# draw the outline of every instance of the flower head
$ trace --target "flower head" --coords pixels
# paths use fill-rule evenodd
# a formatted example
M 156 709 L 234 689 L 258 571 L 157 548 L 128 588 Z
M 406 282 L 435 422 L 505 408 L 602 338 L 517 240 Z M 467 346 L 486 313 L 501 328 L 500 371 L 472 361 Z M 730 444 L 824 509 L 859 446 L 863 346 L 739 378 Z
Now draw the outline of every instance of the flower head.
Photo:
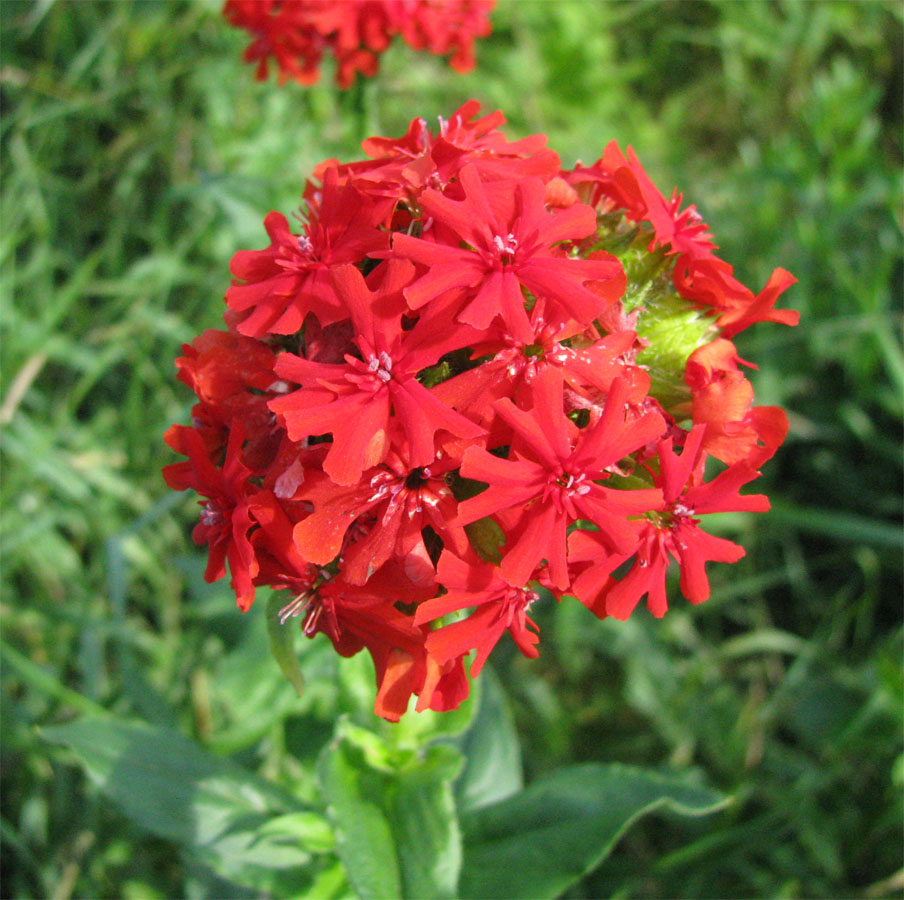
M 682 594 L 694 604 L 710 596 L 706 564 L 740 560 L 744 548 L 705 529 L 712 512 L 765 512 L 766 497 L 739 493 L 783 442 L 789 421 L 778 407 L 759 406 L 731 336 L 756 321 L 792 322 L 795 314 L 775 309 L 776 298 L 793 280 L 782 269 L 754 296 L 717 256 L 708 227 L 678 193 L 662 197 L 630 148 L 626 156 L 612 143 L 594 166 L 564 171 L 543 135 L 508 141 L 501 112 L 482 116 L 473 100 L 433 127 L 417 117 L 403 136 L 365 140 L 366 160 L 322 162 L 306 189 L 298 228 L 276 211 L 264 219 L 270 246 L 234 254 L 224 331 L 205 331 L 177 359 L 179 378 L 197 395 L 191 426 L 173 425 L 165 441 L 186 459 L 163 469 L 168 485 L 202 496 L 193 538 L 208 549 L 207 580 L 229 573 L 239 606 L 247 611 L 259 586 L 286 592 L 280 622 L 331 643 L 340 656 L 369 652 L 377 675 L 375 711 L 395 721 L 409 708 L 451 710 L 468 695 L 467 660 L 475 678 L 506 633 L 527 658 L 540 653 L 540 634 L 531 612 L 544 598 L 575 596 L 599 616 L 628 617 L 642 598 L 657 617 L 667 609 L 666 572 L 677 564 Z M 293 77 L 312 78 L 325 46 L 310 36 L 327 34 L 345 75 L 372 67 L 403 3 L 293 4 L 227 4 L 228 14 L 254 17 L 259 31 L 252 56 L 263 64 L 271 53 Z M 449 4 L 434 4 L 405 35 L 467 62 L 472 5 L 459 32 L 442 24 Z M 306 22 L 308 39 L 288 38 L 276 21 Z
M 367 78 L 377 73 L 380 55 L 398 33 L 411 48 L 450 57 L 450 66 L 457 72 L 467 72 L 475 65 L 474 40 L 490 33 L 489 15 L 494 5 L 493 0 L 315 0 L 227 0 L 222 12 L 231 24 L 251 32 L 254 39 L 244 52 L 245 61 L 256 63 L 256 78 L 266 80 L 271 59 L 277 66 L 280 83 L 290 79 L 309 85 L 318 82 L 324 52 L 334 56 L 336 63 L 336 81 L 341 88 L 349 88 L 359 73 Z

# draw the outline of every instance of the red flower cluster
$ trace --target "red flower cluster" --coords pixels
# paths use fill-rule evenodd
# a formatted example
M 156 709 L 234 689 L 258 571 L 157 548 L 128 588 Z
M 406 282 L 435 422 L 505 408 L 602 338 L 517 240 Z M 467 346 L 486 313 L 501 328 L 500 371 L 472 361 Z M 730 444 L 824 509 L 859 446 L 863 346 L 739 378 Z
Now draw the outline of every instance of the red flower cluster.
M 418 118 L 399 139 L 373 138 L 363 144 L 369 159 L 349 164 L 323 163 L 308 186 L 298 234 L 278 212 L 266 216 L 270 247 L 234 255 L 225 331 L 205 331 L 178 359 L 179 376 L 198 396 L 191 427 L 173 425 L 165 440 L 188 459 L 163 470 L 171 488 L 192 488 L 205 498 L 193 538 L 209 547 L 208 581 L 224 576 L 227 559 L 240 608 L 247 611 L 259 585 L 291 592 L 283 620 L 302 614 L 305 634 L 325 633 L 342 656 L 368 649 L 378 671 L 377 713 L 396 720 L 417 694 L 417 709 L 453 709 L 469 692 L 463 660 L 474 650 L 473 676 L 506 631 L 527 656 L 537 656 L 538 632 L 527 611 L 542 595 L 575 596 L 597 615 L 627 618 L 643 596 L 656 617 L 666 611 L 666 570 L 677 563 L 683 595 L 695 604 L 709 597 L 705 563 L 738 561 L 744 549 L 703 529 L 711 512 L 768 510 L 767 497 L 739 493 L 783 441 L 788 420 L 778 407 L 757 407 L 730 336 L 756 321 L 796 322 L 796 314 L 774 309 L 777 296 L 795 279 L 779 268 L 759 295 L 740 284 L 715 249 L 697 211 L 658 193 L 630 149 L 626 158 L 614 143 L 593 166 L 564 171 L 541 135 L 510 143 L 501 132 L 502 113 L 476 118 L 478 104 L 470 101 L 433 132 Z
M 340 87 L 347 88 L 354 82 L 357 72 L 368 78 L 377 72 L 379 55 L 386 50 L 395 35 L 400 35 L 414 50 L 425 50 L 438 55 L 451 55 L 450 66 L 458 72 L 470 71 L 475 63 L 473 45 L 476 38 L 487 36 L 491 30 L 489 17 L 496 0 L 327 0 L 227 0 L 222 12 L 231 23 L 252 33 L 254 40 L 245 50 L 244 60 L 257 64 L 257 80 L 266 80 L 270 58 L 276 61 L 281 84 L 290 78 L 306 85 L 318 82 L 323 53 L 330 52 L 337 61 L 336 80 Z

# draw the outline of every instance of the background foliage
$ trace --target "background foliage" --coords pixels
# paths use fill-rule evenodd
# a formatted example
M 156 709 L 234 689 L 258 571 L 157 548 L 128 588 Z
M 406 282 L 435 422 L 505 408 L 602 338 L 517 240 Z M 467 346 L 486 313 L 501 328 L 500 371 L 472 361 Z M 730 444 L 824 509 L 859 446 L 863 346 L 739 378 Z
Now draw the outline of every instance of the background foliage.
M 464 812 L 461 837 L 425 820 L 434 870 L 399 856 L 406 891 L 452 884 L 455 848 L 464 846 L 464 890 L 492 889 L 473 880 L 494 824 L 478 812 L 495 787 L 520 788 L 519 747 L 527 783 L 554 772 L 544 795 L 564 804 L 574 778 L 608 778 L 599 763 L 645 765 L 671 786 L 673 810 L 713 805 L 689 784 L 708 784 L 734 799 L 723 811 L 698 820 L 650 817 L 629 830 L 603 866 L 584 856 L 565 896 L 676 897 L 900 896 L 902 889 L 901 475 L 902 355 L 901 4 L 894 2 L 690 0 L 680 3 L 501 0 L 474 74 L 456 77 L 440 60 L 393 46 L 378 79 L 342 95 L 326 79 L 313 89 L 257 83 L 238 57 L 246 39 L 220 20 L 216 6 L 168 2 L 64 3 L 2 2 L 2 333 L 3 894 L 10 897 L 111 897 L 342 896 L 368 879 L 316 809 L 322 793 L 340 810 L 393 777 L 394 800 L 360 825 L 399 840 L 419 801 Z M 415 757 L 411 748 L 468 723 L 431 717 L 388 730 L 368 712 L 373 690 L 365 660 L 337 663 L 323 639 L 296 644 L 309 687 L 299 700 L 267 653 L 266 599 L 240 618 L 224 584 L 204 585 L 202 554 L 189 541 L 194 499 L 167 492 L 158 471 L 170 458 L 160 438 L 168 423 L 187 420 L 190 397 L 173 375 L 179 344 L 219 322 L 232 252 L 264 245 L 263 214 L 296 207 L 305 176 L 323 157 L 356 158 L 361 136 L 402 133 L 410 117 L 448 115 L 471 96 L 506 113 L 511 137 L 544 131 L 567 165 L 594 160 L 611 137 L 632 145 L 662 190 L 678 184 L 700 208 L 741 279 L 757 290 L 777 264 L 801 279 L 788 296 L 803 315 L 798 329 L 760 325 L 739 340 L 741 354 L 758 361 L 757 401 L 789 409 L 792 434 L 764 476 L 774 513 L 727 522 L 749 553 L 736 567 L 714 567 L 714 598 L 692 611 L 678 601 L 664 621 L 597 622 L 576 603 L 538 610 L 544 643 L 538 662 L 503 652 L 470 730 Z M 574 846 L 574 832 L 546 835 L 550 855 Z M 184 762 L 154 782 L 156 760 L 168 756 Z M 278 880 L 303 864 L 307 886 Z

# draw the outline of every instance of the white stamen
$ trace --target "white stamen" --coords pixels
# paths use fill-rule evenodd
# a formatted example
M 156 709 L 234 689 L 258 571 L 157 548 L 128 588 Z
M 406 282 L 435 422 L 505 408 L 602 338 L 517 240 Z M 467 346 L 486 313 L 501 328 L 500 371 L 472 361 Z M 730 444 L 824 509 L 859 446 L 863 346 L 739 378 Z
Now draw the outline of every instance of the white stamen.
M 281 610 L 279 614 L 279 620 L 281 625 L 285 625 L 286 621 L 290 618 L 298 616 L 305 608 L 309 599 L 308 595 L 304 594 L 300 594 Z
M 304 623 L 303 628 L 303 632 L 307 637 L 311 637 L 316 631 L 317 624 L 323 609 L 322 605 L 318 605 L 310 614 Z
M 224 516 L 223 511 L 212 501 L 203 506 L 200 515 L 200 520 L 203 525 L 210 527 L 215 526 L 223 522 Z
M 493 241 L 495 248 L 500 255 L 512 255 L 516 252 L 518 245 L 518 241 L 513 233 L 509 233 L 505 238 L 499 235 L 494 236 Z

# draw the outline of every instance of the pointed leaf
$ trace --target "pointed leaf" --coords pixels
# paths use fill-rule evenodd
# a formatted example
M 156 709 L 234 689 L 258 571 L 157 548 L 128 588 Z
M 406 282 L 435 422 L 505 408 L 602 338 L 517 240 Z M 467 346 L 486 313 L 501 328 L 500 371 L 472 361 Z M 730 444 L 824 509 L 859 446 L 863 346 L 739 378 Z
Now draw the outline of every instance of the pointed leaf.
M 48 740 L 68 745 L 93 781 L 136 823 L 159 836 L 174 841 L 224 877 L 264 892 L 284 895 L 300 893 L 314 875 L 311 855 L 290 829 L 265 830 L 268 823 L 299 808 L 293 799 L 276 787 L 229 762 L 212 755 L 174 731 L 135 722 L 85 716 L 67 724 L 41 730 Z
M 346 869 L 348 878 L 356 893 L 363 900 L 402 896 L 400 872 L 395 843 L 387 816 L 381 805 L 382 777 L 367 765 L 360 750 L 340 739 L 324 749 L 318 768 L 321 787 L 328 803 L 328 813 L 336 828 L 337 852 Z
M 462 860 L 461 838 L 451 784 L 460 770 L 461 757 L 451 746 L 435 745 L 427 749 L 424 761 L 416 768 L 400 776 L 398 792 L 389 794 L 390 818 L 398 844 L 403 880 L 404 898 L 453 898 L 457 896 L 458 881 Z
M 517 793 L 523 786 L 522 766 L 519 741 L 506 695 L 493 669 L 489 665 L 481 673 L 478 707 L 474 723 L 460 739 L 459 746 L 465 758 L 464 770 L 454 786 L 460 811 L 464 812 L 478 809 Z
M 637 818 L 662 807 L 683 815 L 695 816 L 714 812 L 727 801 L 714 791 L 689 785 L 653 771 L 621 765 L 586 764 L 564 768 L 508 798 L 464 815 L 465 855 L 460 896 L 466 898 L 554 898 L 598 865 L 609 854 L 618 839 Z
M 451 746 L 435 745 L 428 748 L 421 759 L 415 751 L 398 751 L 388 747 L 375 735 L 342 721 L 334 741 L 324 751 L 319 766 L 320 781 L 336 828 L 338 854 L 346 867 L 349 879 L 360 898 L 455 898 L 462 853 L 461 842 L 451 784 L 460 769 L 461 755 Z

